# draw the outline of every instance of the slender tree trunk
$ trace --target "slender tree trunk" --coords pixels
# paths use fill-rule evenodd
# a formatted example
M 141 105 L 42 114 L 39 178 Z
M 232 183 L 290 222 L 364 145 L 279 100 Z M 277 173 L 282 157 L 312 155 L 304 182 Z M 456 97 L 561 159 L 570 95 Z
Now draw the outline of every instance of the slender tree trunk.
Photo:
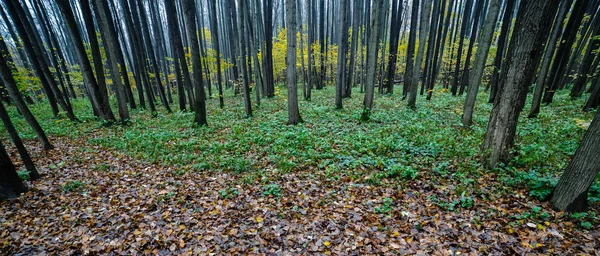
M 202 71 L 202 66 L 200 58 L 200 53 L 197 34 L 196 23 L 196 10 L 194 0 L 182 0 L 182 11 L 184 12 L 184 16 L 186 29 L 190 42 L 193 76 L 193 81 L 195 88 L 196 95 L 194 105 L 195 113 L 194 124 L 201 126 L 207 126 L 207 121 L 206 114 L 205 95 Z
M 111 75 L 117 99 L 119 114 L 121 121 L 125 122 L 130 119 L 125 90 L 123 86 L 118 65 L 117 55 L 120 54 L 121 50 L 114 25 L 112 20 L 107 2 L 102 0 L 93 0 L 94 9 L 103 40 L 108 60 L 109 65 L 111 69 Z
M 498 39 L 498 43 L 496 53 L 492 75 L 489 82 L 490 92 L 488 103 L 493 103 L 496 94 L 498 90 L 498 86 L 502 63 L 503 63 L 507 45 L 509 33 L 511 27 L 514 7 L 516 0 L 507 0 L 505 11 L 503 15 L 501 31 Z
M 238 0 L 238 15 L 239 21 L 238 26 L 238 30 L 240 33 L 239 47 L 240 51 L 240 59 L 242 71 L 242 83 L 244 98 L 244 102 L 246 117 L 252 117 L 252 110 L 250 93 L 249 82 L 249 73 L 247 69 L 247 63 L 248 63 L 245 44 L 241 34 L 245 33 L 245 27 L 243 15 L 245 6 L 245 0 Z M 270 93 L 269 85 L 267 83 L 268 93 Z M 267 95 L 269 98 L 269 94 Z M 272 1 L 268 0 L 266 1 Z
M 92 69 L 91 64 L 88 58 L 82 43 L 81 35 L 78 30 L 71 7 L 68 1 L 62 0 L 57 2 L 65 20 L 69 34 L 75 49 L 81 68 L 82 74 L 90 94 L 90 101 L 96 106 L 100 116 L 102 119 L 108 122 L 114 122 L 115 118 L 108 101 L 102 95 L 101 89 L 97 82 Z
M 459 43 L 456 60 L 456 64 L 454 74 L 454 78 L 451 90 L 453 96 L 456 96 L 458 89 L 460 79 L 459 76 L 460 67 L 463 50 L 465 36 L 467 32 L 468 27 L 470 20 L 471 9 L 473 4 L 473 0 L 466 0 L 465 10 L 463 16 L 463 18 L 461 26 Z
M 384 15 L 383 2 L 383 0 L 373 0 L 373 15 L 370 22 L 370 28 L 371 32 L 367 49 L 368 52 L 367 63 L 368 68 L 367 73 L 367 79 L 365 89 L 364 107 L 361 116 L 361 121 L 366 122 L 370 120 L 370 112 L 372 111 L 374 94 L 376 79 L 376 73 L 378 50 L 379 50 L 380 34 L 378 32 L 383 24 L 382 23 L 381 15 Z
M 565 74 L 571 50 L 576 38 L 577 31 L 583 19 L 584 13 L 589 1 L 590 0 L 576 0 L 573 10 L 570 15 L 569 21 L 564 29 L 569 33 L 564 33 L 559 47 L 556 54 L 550 73 L 549 83 L 542 102 L 548 104 L 552 102 L 555 91 L 559 89 L 560 82 Z
M 288 124 L 295 125 L 302 121 L 299 113 L 298 102 L 297 87 L 296 64 L 296 30 L 297 26 L 296 21 L 296 0 L 285 0 L 285 6 L 287 14 L 286 20 L 287 34 L 287 42 L 286 65 L 287 74 L 286 81 L 288 93 Z
M 42 128 L 24 101 L 21 94 L 18 89 L 16 82 L 11 72 L 9 65 L 13 61 L 9 59 L 10 57 L 9 52 L 1 35 L 0 36 L 0 78 L 9 94 L 12 100 L 26 121 L 32 128 L 36 134 L 42 145 L 45 150 L 49 150 L 55 148 L 50 142 Z
M 0 118 L 3 123 L 5 128 L 18 151 L 21 158 L 26 168 L 29 173 L 30 180 L 34 181 L 39 179 L 40 175 L 37 170 L 31 158 L 20 137 L 18 132 L 14 126 L 2 102 L 0 102 Z
M 341 35 L 338 42 L 338 56 L 337 69 L 336 90 L 335 105 L 336 109 L 342 109 L 342 99 L 345 95 L 344 91 L 345 87 L 346 71 L 348 43 L 348 28 L 347 13 L 349 9 L 348 0 L 341 0 L 341 6 L 339 18 L 339 24 L 341 31 Z
M 429 19 L 431 11 L 431 5 L 427 4 L 426 0 L 423 0 L 422 4 L 422 8 L 420 24 L 419 37 L 419 46 L 416 58 L 412 76 L 411 87 L 409 90 L 408 107 L 412 109 L 416 109 L 416 100 L 418 88 L 419 81 L 421 76 L 421 67 L 425 50 L 427 43 L 427 32 L 429 29 Z
M 600 34 L 600 18 L 597 18 L 593 25 L 593 30 L 591 38 L 585 54 L 583 58 L 581 66 L 580 66 L 577 79 L 576 79 L 570 95 L 573 98 L 580 98 L 585 90 L 588 76 L 592 74 L 596 68 L 596 67 L 592 65 L 597 57 L 594 53 L 599 49 L 600 45 L 600 41 L 598 37 Z
M 392 94 L 393 90 L 394 81 L 396 68 L 397 56 L 400 31 L 402 23 L 401 14 L 402 16 L 403 2 L 400 0 L 393 0 L 392 7 L 391 23 L 390 34 L 389 59 L 387 69 L 387 75 L 386 94 Z M 353 44 L 357 41 L 353 36 Z M 353 26 L 353 35 L 355 30 Z M 351 54 L 351 56 L 355 56 L 355 54 Z M 351 58 L 352 61 L 355 58 Z
M 470 66 L 471 58 L 475 40 L 476 40 L 481 12 L 483 8 L 484 0 L 481 0 L 477 2 L 476 6 L 474 19 L 474 23 L 472 27 L 470 40 L 467 52 L 464 70 L 463 70 L 461 83 L 459 91 L 459 96 L 462 96 L 464 92 L 466 86 L 468 85 L 470 72 Z
M 572 0 L 565 1 L 561 1 L 561 6 L 555 18 L 554 24 L 549 41 L 547 42 L 547 46 L 545 51 L 543 60 L 541 64 L 540 70 L 537 77 L 532 101 L 532 105 L 529 113 L 528 118 L 535 118 L 539 114 L 540 110 L 543 93 L 545 88 L 547 79 L 548 79 L 547 75 L 550 68 L 551 63 L 552 63 L 558 39 L 563 29 L 564 25 L 563 19 L 565 19 L 567 12 L 570 8 Z
M 475 107 L 475 103 L 483 72 L 493 37 L 500 9 L 500 0 L 490 0 L 490 7 L 481 32 L 478 39 L 478 46 L 475 58 L 474 69 L 469 78 L 469 85 L 464 107 L 462 120 L 463 126 L 468 127 L 472 124 L 472 117 Z
M 409 92 L 412 87 L 412 78 L 414 71 L 414 56 L 416 41 L 418 25 L 419 0 L 413 0 L 412 2 L 411 23 L 410 21 L 411 26 L 409 32 L 409 36 L 407 48 L 406 59 L 406 68 L 404 77 L 403 98 L 407 97 Z M 410 107 L 415 108 L 414 104 Z M 416 94 L 415 96 L 415 102 L 416 100 Z
M 219 105 L 222 110 L 224 107 L 224 103 L 222 83 L 221 64 L 221 52 L 219 42 L 220 38 L 219 37 L 219 33 L 217 21 L 217 15 L 216 10 L 217 0 L 210 0 L 209 2 L 210 20 L 212 41 L 216 56 L 217 80 L 218 84 L 217 85 L 219 97 Z

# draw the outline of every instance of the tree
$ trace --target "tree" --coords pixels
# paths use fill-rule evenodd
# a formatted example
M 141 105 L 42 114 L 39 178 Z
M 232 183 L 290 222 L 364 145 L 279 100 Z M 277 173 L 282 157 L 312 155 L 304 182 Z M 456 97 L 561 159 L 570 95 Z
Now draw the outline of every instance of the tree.
M 273 48 L 273 0 L 263 0 L 264 20 L 265 36 L 264 38 L 265 42 L 264 67 L 265 80 L 267 92 L 267 97 L 270 98 L 274 97 L 274 87 L 273 64 L 273 54 L 272 56 Z
M 472 118 L 478 91 L 489 51 L 491 44 L 500 9 L 500 0 L 491 0 L 490 5 L 483 29 L 478 38 L 478 46 L 475 58 L 474 69 L 469 78 L 469 85 L 464 107 L 462 120 L 463 126 L 468 127 L 472 124 Z
M 402 21 L 401 16 L 403 8 L 403 3 L 399 0 L 392 0 L 392 9 L 390 35 L 389 58 L 388 64 L 387 68 L 386 93 L 391 94 L 393 91 L 394 79 L 396 68 L 397 57 L 398 47 L 398 43 Z M 354 39 L 354 30 L 353 33 L 353 45 L 357 39 Z M 351 55 L 354 56 L 354 54 Z
M 218 28 L 217 19 L 216 7 L 217 3 L 216 0 L 210 0 L 209 3 L 210 18 L 210 22 L 212 33 L 213 46 L 215 50 L 216 58 L 217 80 L 218 84 L 217 84 L 219 100 L 219 104 L 220 108 L 224 108 L 224 103 L 222 83 L 221 66 L 221 53 L 219 41 L 219 32 Z
M 515 4 L 516 0 L 507 0 L 503 16 L 501 29 L 500 34 L 498 38 L 498 43 L 496 49 L 496 55 L 494 60 L 494 64 L 491 77 L 488 86 L 490 89 L 490 91 L 488 103 L 493 103 L 497 91 L 499 76 L 501 71 L 500 69 L 502 65 L 506 51 L 506 47 L 512 22 L 512 18 Z
M 347 12 L 349 11 L 348 0 L 341 0 L 340 5 L 341 6 L 339 18 L 339 24 L 341 31 L 341 35 L 338 42 L 338 56 L 337 69 L 336 90 L 335 105 L 336 109 L 342 109 L 342 99 L 345 95 L 345 86 L 347 57 L 348 45 L 348 27 Z
M 473 3 L 473 0 L 466 0 L 464 13 L 463 14 L 463 19 L 461 24 L 458 48 L 457 52 L 453 83 L 451 88 L 452 96 L 456 96 L 458 89 L 460 79 L 459 76 L 460 67 L 464 44 L 464 40 L 467 32 L 468 26 L 470 20 L 470 16 Z
M 27 191 L 27 188 L 20 179 L 16 171 L 16 169 L 9 156 L 2 142 L 0 140 L 0 200 L 4 200 L 14 198 Z M 0 105 L 4 104 L 0 102 Z
M 365 88 L 364 107 L 361 116 L 361 121 L 365 122 L 370 120 L 370 112 L 371 112 L 373 105 L 374 92 L 376 80 L 376 75 L 377 59 L 379 47 L 380 35 L 379 31 L 381 26 L 382 20 L 380 16 L 383 15 L 383 0 L 373 0 L 373 14 L 370 23 L 370 29 L 371 31 L 367 48 L 367 64 L 368 68 L 367 73 L 367 79 Z
M 287 71 L 286 82 L 288 93 L 288 124 L 295 125 L 302 121 L 299 113 L 298 104 L 297 86 L 296 65 L 296 30 L 297 26 L 296 21 L 296 0 L 286 0 L 285 2 L 287 17 L 286 16 L 287 38 L 287 44 L 286 65 Z
M 118 59 L 117 55 L 121 54 L 121 48 L 118 42 L 117 36 L 107 2 L 100 0 L 93 0 L 94 9 L 105 47 L 108 58 L 108 62 L 111 70 L 110 74 L 114 85 L 117 99 L 119 114 L 121 121 L 125 122 L 130 119 L 129 112 L 127 105 L 126 93 L 122 83 L 120 71 L 118 64 Z
M 564 26 L 564 20 L 573 0 L 568 0 L 566 1 L 561 1 L 560 7 L 555 19 L 554 24 L 544 55 L 536 81 L 536 85 L 533 96 L 532 103 L 528 118 L 535 118 L 539 114 L 542 97 L 546 84 L 547 74 L 553 59 L 557 42 Z M 492 95 L 496 95 L 493 87 L 492 92 L 489 99 L 492 100 Z
M 404 77 L 403 98 L 405 98 L 409 92 L 410 88 L 412 88 L 412 80 L 414 65 L 414 55 L 416 40 L 416 34 L 418 26 L 418 20 L 419 0 L 413 0 L 412 3 L 411 21 L 410 22 L 411 26 L 409 32 L 409 36 L 407 48 L 406 59 L 406 68 L 405 72 Z M 416 101 L 416 94 L 415 96 L 415 103 Z M 413 103 L 413 108 L 415 107 Z
M 31 61 L 33 68 L 38 75 L 52 105 L 53 100 L 57 101 L 61 108 L 65 111 L 68 118 L 73 121 L 77 120 L 71 107 L 67 104 L 54 79 L 49 69 L 49 65 L 46 60 L 41 42 L 36 39 L 39 39 L 28 19 L 26 18 L 24 9 L 18 1 L 7 1 L 5 0 L 6 10 L 12 17 L 16 29 L 23 42 L 30 42 L 23 45 Z
M 29 173 L 30 180 L 34 181 L 39 179 L 40 175 L 37 170 L 31 158 L 20 137 L 18 132 L 14 126 L 3 104 L 0 101 L 0 118 L 3 122 L 4 126 L 16 147 L 19 154 L 26 168 Z
M 600 47 L 600 17 L 596 17 L 595 21 L 592 26 L 593 31 L 591 36 L 590 41 L 580 67 L 577 78 L 575 81 L 570 94 L 574 98 L 580 98 L 585 90 L 587 80 L 590 75 L 596 68 L 593 64 L 595 61 L 596 65 L 598 62 L 593 60 L 598 58 L 595 53 Z
M 246 115 L 246 117 L 252 117 L 252 111 L 249 82 L 250 84 L 250 77 L 248 69 L 248 61 L 245 41 L 243 38 L 243 34 L 246 30 L 245 29 L 246 25 L 243 18 L 244 8 L 246 8 L 245 4 L 245 0 L 238 0 L 238 16 L 239 14 L 238 30 L 240 33 L 239 43 L 240 55 L 240 60 L 242 72 L 242 83 L 244 98 L 244 104 Z M 270 93 L 269 85 L 267 81 L 267 93 Z M 266 95 L 269 97 L 269 94 Z M 274 94 L 274 88 L 273 91 Z
M 0 34 L 0 78 L 14 103 L 22 114 L 27 123 L 30 125 L 36 134 L 42 145 L 45 150 L 49 150 L 54 148 L 47 137 L 44 131 L 31 111 L 24 101 L 13 76 L 9 65 L 12 65 L 13 62 L 10 56 L 4 40 Z
M 502 73 L 501 86 L 496 97 L 491 115 L 489 119 L 482 150 L 487 162 L 488 167 L 494 168 L 499 162 L 509 160 L 509 150 L 513 145 L 517 127 L 518 118 L 525 102 L 529 85 L 534 77 L 535 71 L 540 61 L 542 49 L 538 46 L 542 44 L 550 28 L 552 20 L 546 17 L 553 17 L 558 8 L 559 0 L 545 1 L 523 0 L 520 4 L 515 26 L 506 61 L 502 69 L 507 71 Z
M 560 179 L 552 194 L 551 201 L 554 209 L 572 212 L 577 212 L 586 211 L 588 205 L 587 198 L 589 189 L 600 170 L 600 142 L 600 111 L 597 111 L 593 120 L 585 134 L 575 154 Z
M 409 90 L 408 107 L 412 109 L 416 109 L 416 99 L 417 95 L 418 85 L 421 75 L 421 68 L 423 57 L 427 42 L 427 32 L 429 29 L 429 19 L 431 11 L 431 6 L 424 0 L 422 3 L 423 8 L 422 9 L 420 24 L 419 35 L 419 46 L 412 75 L 410 79 L 413 79 L 410 83 L 411 87 Z
M 548 81 L 547 89 L 544 95 L 542 102 L 547 104 L 551 103 L 556 90 L 559 89 L 559 85 L 563 77 L 567 71 L 566 69 L 573 44 L 575 43 L 577 31 L 582 22 L 587 5 L 590 0 L 576 0 L 568 22 L 565 28 L 565 32 L 562 37 L 550 72 L 550 77 Z
M 65 0 L 59 0 L 57 3 L 67 25 L 67 29 L 76 52 L 81 68 L 89 94 L 92 105 L 96 107 L 101 118 L 108 122 L 114 122 L 115 118 L 113 114 L 108 101 L 102 95 L 102 93 L 94 75 L 91 65 L 84 48 L 82 39 L 69 2 Z
M 194 121 L 195 125 L 203 126 L 207 126 L 205 95 L 203 80 L 202 69 L 198 39 L 196 31 L 196 10 L 194 0 L 183 0 L 182 5 L 184 16 L 186 29 L 190 42 L 192 65 L 193 79 L 196 95 L 194 105 L 195 116 Z

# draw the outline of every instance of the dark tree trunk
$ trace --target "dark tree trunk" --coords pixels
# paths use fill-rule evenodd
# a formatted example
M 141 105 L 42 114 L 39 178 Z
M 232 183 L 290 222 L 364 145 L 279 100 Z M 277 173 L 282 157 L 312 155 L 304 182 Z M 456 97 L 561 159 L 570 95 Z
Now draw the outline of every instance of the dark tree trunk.
M 593 30 L 590 41 L 585 54 L 583 60 L 579 69 L 578 76 L 571 91 L 570 96 L 574 98 L 580 98 L 585 90 L 588 77 L 593 73 L 596 67 L 593 67 L 592 65 L 597 57 L 595 53 L 600 46 L 600 41 L 598 37 L 600 34 L 600 18 L 597 17 L 593 25 Z
M 71 120 L 75 121 L 77 120 L 73 112 L 64 99 L 62 94 L 55 83 L 54 78 L 49 70 L 49 66 L 45 59 L 42 47 L 37 40 L 37 36 L 32 26 L 25 16 L 25 11 L 19 2 L 5 1 L 6 9 L 8 13 L 12 16 L 14 24 L 23 42 L 29 42 L 22 44 L 30 58 L 33 68 L 38 75 L 44 88 L 45 89 L 52 107 L 54 101 L 56 101 L 66 113 L 67 117 Z
M 498 90 L 498 86 L 499 78 L 501 70 L 500 69 L 502 65 L 506 51 L 507 41 L 508 43 L 509 32 L 511 27 L 514 7 L 516 0 L 507 0 L 504 15 L 503 13 L 502 25 L 499 37 L 498 38 L 498 44 L 496 50 L 496 55 L 494 61 L 494 65 L 491 78 L 489 83 L 490 93 L 488 103 L 493 103 L 496 94 Z
M 413 71 L 410 91 L 408 101 L 408 107 L 412 109 L 416 109 L 416 100 L 418 88 L 419 81 L 421 76 L 421 67 L 425 50 L 427 43 L 427 36 L 429 28 L 429 18 L 431 14 L 431 5 L 427 4 L 426 0 L 423 0 L 422 5 L 422 9 L 420 22 L 419 37 L 419 46 L 417 54 L 415 61 L 415 65 Z
M 242 37 L 245 32 L 245 27 L 243 15 L 245 6 L 245 0 L 238 0 L 238 13 L 239 17 L 238 30 L 240 33 L 239 47 L 240 53 L 240 59 L 242 75 L 242 83 L 244 98 L 244 104 L 246 115 L 246 117 L 252 117 L 252 110 L 250 93 L 249 82 L 250 78 L 248 68 L 248 61 L 246 52 L 246 45 Z M 267 83 L 268 93 L 270 93 L 269 85 Z M 268 37 L 267 40 L 271 40 Z M 269 94 L 266 95 L 269 97 Z M 272 1 L 268 0 L 266 1 Z
M 1 35 L 0 36 L 0 78 L 14 103 L 26 121 L 33 129 L 45 150 L 53 149 L 55 147 L 50 142 L 42 128 L 24 101 L 15 81 L 9 66 L 12 61 L 10 58 L 9 52 Z
M 341 31 L 341 35 L 338 42 L 338 54 L 337 71 L 336 88 L 335 105 L 336 109 L 342 109 L 342 99 L 345 95 L 345 87 L 346 71 L 348 43 L 348 28 L 347 13 L 349 9 L 348 0 L 341 0 L 341 7 L 339 15 L 339 24 Z
M 542 45 L 551 26 L 552 19 L 546 19 L 555 15 L 559 4 L 558 0 L 543 1 L 529 0 L 521 0 L 515 26 L 506 61 L 502 69 L 507 71 L 502 73 L 501 84 L 502 89 L 498 91 L 488 124 L 482 151 L 487 160 L 487 167 L 494 168 L 500 162 L 509 160 L 509 149 L 513 147 L 519 115 L 525 103 L 528 88 L 535 76 L 535 71 L 540 61 L 542 48 L 538 45 Z
M 417 34 L 416 34 L 418 26 L 418 18 L 419 4 L 419 0 L 413 0 L 412 2 L 411 23 L 410 21 L 411 26 L 409 32 L 409 36 L 407 48 L 406 59 L 406 68 L 404 77 L 403 98 L 404 98 L 408 95 L 409 91 L 412 87 L 412 78 L 414 71 L 414 56 L 416 40 Z M 409 106 L 415 108 L 414 103 L 413 106 Z
M 398 0 L 393 0 L 392 7 L 390 35 L 389 58 L 387 69 L 386 93 L 390 94 L 393 92 L 393 88 L 395 75 L 397 58 L 398 47 L 398 43 L 402 21 L 401 17 L 402 17 L 403 2 Z M 354 34 L 359 34 L 354 32 L 356 30 L 353 26 L 353 37 L 352 42 L 354 46 L 356 40 L 358 38 L 354 39 Z M 355 59 L 354 57 L 351 57 L 351 61 Z M 355 56 L 355 54 L 351 54 L 351 56 Z M 357 11 L 355 8 L 355 12 Z
M 543 60 L 536 81 L 536 86 L 534 92 L 532 102 L 532 104 L 528 118 L 536 118 L 540 111 L 540 107 L 543 94 L 546 84 L 547 74 L 550 68 L 554 55 L 556 47 L 560 34 L 563 30 L 564 24 L 563 20 L 565 19 L 567 12 L 571 6 L 572 0 L 565 1 L 561 1 L 560 8 L 555 18 L 554 25 L 545 51 Z
M 298 104 L 297 86 L 296 63 L 296 30 L 297 26 L 296 21 L 296 0 L 286 0 L 285 4 L 287 15 L 286 25 L 287 29 L 287 39 L 286 66 L 286 70 L 287 74 L 286 78 L 286 82 L 288 93 L 288 124 L 295 125 L 302 121 L 299 111 Z
M 30 180 L 34 181 L 39 179 L 40 175 L 37 170 L 31 158 L 20 137 L 18 132 L 14 126 L 2 102 L 0 102 L 0 118 L 5 128 L 18 151 L 21 158 L 26 168 L 29 173 Z
M 459 77 L 460 67 L 463 50 L 465 36 L 467 32 L 468 26 L 469 25 L 471 9 L 473 4 L 473 0 L 466 0 L 466 3 L 461 26 L 459 44 L 456 59 L 456 63 L 453 82 L 451 89 L 452 95 L 456 96 L 458 90 L 460 78 Z
M 16 171 L 16 169 L 9 156 L 2 142 L 0 140 L 0 200 L 12 199 L 17 197 L 28 190 L 27 188 L 20 179 Z M 0 105 L 2 104 L 0 101 Z
M 500 0 L 490 0 L 490 7 L 483 27 L 478 39 L 478 46 L 475 58 L 474 69 L 469 78 L 469 85 L 467 95 L 465 101 L 462 120 L 463 126 L 468 127 L 472 124 L 472 117 L 474 110 L 478 91 L 489 51 L 492 41 L 500 9 Z
M 263 0 L 264 6 L 264 17 L 265 39 L 265 43 L 266 47 L 264 57 L 264 68 L 265 80 L 267 92 L 267 97 L 270 98 L 274 97 L 274 87 L 273 64 L 273 58 L 272 54 L 273 48 L 273 0 Z M 251 110 L 250 115 L 251 117 Z
M 219 33 L 217 21 L 217 15 L 216 10 L 217 0 L 209 0 L 210 21 L 212 36 L 212 41 L 216 56 L 217 78 L 217 84 L 219 100 L 219 104 L 220 108 L 224 108 L 224 103 L 222 83 L 221 64 L 221 54 L 219 42 Z
M 107 2 L 102 0 L 93 0 L 94 9 L 103 40 L 109 64 L 111 70 L 111 74 L 117 99 L 119 114 L 121 121 L 126 122 L 130 119 L 125 90 L 121 81 L 120 70 L 118 64 L 117 55 L 122 53 L 118 40 L 116 32 Z
M 469 42 L 469 45 L 467 50 L 466 61 L 462 75 L 461 83 L 459 91 L 459 97 L 463 94 L 466 87 L 468 85 L 470 72 L 470 65 L 473 48 L 476 40 L 481 12 L 482 12 L 484 0 L 478 0 L 475 9 L 474 23 L 471 30 L 471 34 Z
M 78 28 L 69 2 L 65 0 L 57 1 L 60 10 L 67 25 L 67 29 L 76 52 L 81 68 L 82 74 L 85 80 L 86 86 L 88 88 L 90 96 L 90 100 L 96 107 L 99 112 L 100 117 L 107 122 L 114 122 L 115 118 L 108 102 L 102 95 L 102 91 L 97 82 L 92 69 L 91 64 L 86 54 Z
M 202 66 L 200 58 L 200 53 L 197 34 L 196 33 L 196 10 L 194 0 L 183 0 L 182 5 L 182 10 L 184 14 L 186 29 L 190 42 L 191 54 L 192 62 L 193 82 L 195 86 L 196 95 L 194 105 L 195 112 L 194 123 L 200 126 L 207 126 L 205 95 L 202 71 Z
M 370 28 L 371 32 L 367 48 L 367 67 L 368 65 L 367 78 L 365 88 L 364 107 L 361 116 L 361 121 L 365 122 L 370 120 L 370 114 L 372 110 L 376 77 L 377 57 L 378 55 L 380 38 L 381 34 L 378 32 L 383 24 L 382 23 L 381 15 L 385 15 L 383 5 L 383 0 L 373 0 L 373 15 L 370 22 Z
M 549 83 L 543 99 L 543 103 L 549 104 L 551 103 L 556 90 L 558 90 L 562 78 L 565 74 L 569 59 L 571 50 L 576 38 L 576 31 L 578 30 L 583 19 L 584 13 L 589 0 L 577 0 L 570 15 L 569 21 L 565 28 L 565 32 L 560 42 L 561 42 L 556 54 L 550 73 Z
M 598 111 L 584 136 L 581 143 L 554 190 L 551 200 L 553 207 L 557 210 L 572 212 L 579 212 L 586 211 L 588 205 L 587 198 L 589 189 L 600 170 L 600 142 L 600 111 Z

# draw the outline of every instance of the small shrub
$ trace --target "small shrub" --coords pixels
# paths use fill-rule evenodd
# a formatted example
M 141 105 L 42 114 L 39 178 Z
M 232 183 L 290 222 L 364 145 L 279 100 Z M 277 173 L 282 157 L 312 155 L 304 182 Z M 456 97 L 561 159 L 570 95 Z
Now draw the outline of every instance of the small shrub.
M 19 171 L 18 174 L 19 178 L 24 181 L 30 179 L 30 172 L 25 170 L 26 171 Z
M 62 187 L 63 191 L 67 192 L 78 191 L 82 190 L 85 186 L 86 185 L 82 182 L 78 180 L 73 180 L 75 181 L 69 181 L 65 183 Z
M 263 187 L 263 195 L 266 196 L 272 196 L 276 198 L 279 198 L 281 195 L 281 189 L 279 185 L 277 184 L 268 184 Z

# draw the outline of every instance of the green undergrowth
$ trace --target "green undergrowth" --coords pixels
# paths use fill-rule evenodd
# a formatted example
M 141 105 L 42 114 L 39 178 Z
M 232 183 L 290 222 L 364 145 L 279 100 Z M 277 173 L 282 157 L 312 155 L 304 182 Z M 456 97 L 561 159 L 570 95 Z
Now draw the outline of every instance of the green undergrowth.
M 368 122 L 361 122 L 363 94 L 356 89 L 350 98 L 344 100 L 344 109 L 334 110 L 334 88 L 314 92 L 311 102 L 300 99 L 300 112 L 304 122 L 296 126 L 287 126 L 286 92 L 271 99 L 262 99 L 260 108 L 253 103 L 254 118 L 245 118 L 242 96 L 226 91 L 225 109 L 220 109 L 216 98 L 209 99 L 207 106 L 209 126 L 197 128 L 192 124 L 193 113 L 179 111 L 169 114 L 160 106 L 156 116 L 145 110 L 132 110 L 132 120 L 126 125 L 105 126 L 94 118 L 87 100 L 73 100 L 74 109 L 81 122 L 75 123 L 63 118 L 54 118 L 45 102 L 36 103 L 31 108 L 50 138 L 60 136 L 83 138 L 91 144 L 123 152 L 141 161 L 172 167 L 177 175 L 193 171 L 227 171 L 241 176 L 239 181 L 250 182 L 258 181 L 267 185 L 278 174 L 309 170 L 315 175 L 329 180 L 350 179 L 377 185 L 390 180 L 408 182 L 428 175 L 461 182 L 465 191 L 474 180 L 487 172 L 479 162 L 479 153 L 491 107 L 484 92 L 480 93 L 472 129 L 464 129 L 460 121 L 464 97 L 452 97 L 449 93 L 436 90 L 431 102 L 419 97 L 416 112 L 407 108 L 399 91 L 391 96 L 376 95 L 375 105 Z M 584 100 L 571 100 L 566 92 L 559 92 L 552 105 L 543 107 L 540 116 L 534 120 L 521 117 L 512 161 L 494 171 L 508 187 L 529 187 L 532 197 L 539 199 L 547 197 L 561 172 L 574 152 L 593 114 L 580 112 Z M 23 138 L 34 139 L 34 135 L 13 107 L 9 107 L 10 113 Z M 600 191 L 595 185 L 591 191 L 597 196 Z M 458 201 L 464 208 L 469 203 Z M 177 110 L 176 101 L 171 107 Z

